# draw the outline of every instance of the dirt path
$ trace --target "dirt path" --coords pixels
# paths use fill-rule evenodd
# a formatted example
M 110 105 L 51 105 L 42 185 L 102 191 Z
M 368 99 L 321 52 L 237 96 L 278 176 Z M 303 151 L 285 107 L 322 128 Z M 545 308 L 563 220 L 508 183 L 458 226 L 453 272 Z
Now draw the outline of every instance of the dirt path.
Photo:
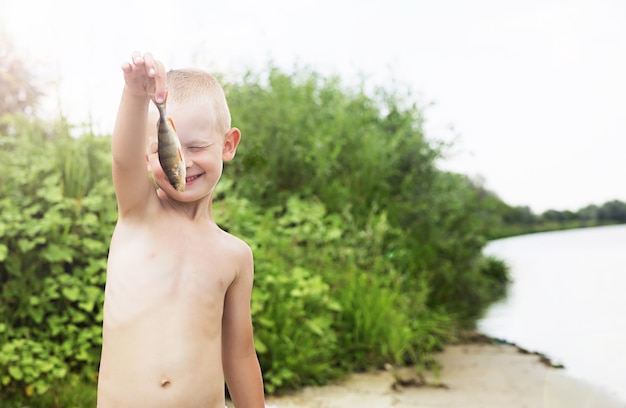
M 448 347 L 439 357 L 442 367 L 441 383 L 446 387 L 391 387 L 396 381 L 391 371 L 380 371 L 353 375 L 345 382 L 323 387 L 310 387 L 288 396 L 267 398 L 267 405 L 279 408 L 407 408 L 411 407 L 430 408 L 466 408 L 470 407 L 495 408 L 625 408 L 626 404 L 619 402 L 612 396 L 585 383 L 567 376 L 560 370 L 548 367 L 540 362 L 538 356 L 519 353 L 517 348 L 507 345 L 472 344 Z

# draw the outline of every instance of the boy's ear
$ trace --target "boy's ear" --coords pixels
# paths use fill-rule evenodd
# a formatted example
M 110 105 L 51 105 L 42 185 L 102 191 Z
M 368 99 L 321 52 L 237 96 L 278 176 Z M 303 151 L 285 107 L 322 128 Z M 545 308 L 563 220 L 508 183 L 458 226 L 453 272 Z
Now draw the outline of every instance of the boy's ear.
M 237 128 L 231 128 L 224 137 L 223 154 L 223 161 L 229 161 L 233 159 L 235 155 L 237 147 L 240 141 L 241 137 L 241 131 Z

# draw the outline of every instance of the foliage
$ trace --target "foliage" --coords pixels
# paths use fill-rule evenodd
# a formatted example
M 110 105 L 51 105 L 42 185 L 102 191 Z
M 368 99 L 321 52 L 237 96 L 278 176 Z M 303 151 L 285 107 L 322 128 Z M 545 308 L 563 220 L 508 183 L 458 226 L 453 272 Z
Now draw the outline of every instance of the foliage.
M 305 70 L 289 75 L 271 67 L 265 77 L 251 73 L 241 82 L 226 85 L 235 124 L 242 129 L 244 137 L 236 160 L 228 164 L 215 196 L 213 215 L 222 228 L 244 239 L 254 250 L 256 271 L 252 305 L 256 344 L 267 392 L 273 393 L 310 384 L 323 384 L 347 372 L 378 367 L 386 363 L 427 365 L 433 353 L 454 338 L 459 328 L 470 326 L 488 303 L 504 293 L 507 280 L 506 265 L 482 256 L 482 249 L 499 219 L 491 214 L 500 202 L 465 176 L 440 171 L 435 164 L 442 147 L 423 136 L 421 110 L 408 98 L 380 88 L 371 97 L 361 89 L 344 89 L 338 78 L 325 78 Z M 13 115 L 5 118 L 7 125 L 0 141 L 0 323 L 0 381 L 0 393 L 13 396 L 12 401 L 51 401 L 50 406 L 82 405 L 66 401 L 96 377 L 100 345 L 103 291 L 107 250 L 117 213 L 110 178 L 109 138 L 87 134 L 72 139 L 66 123 L 47 124 Z M 59 383 L 77 392 L 62 392 Z M 83 401 L 93 401 L 93 391 Z
M 16 116 L 10 124 L 16 135 L 0 135 L 0 280 L 2 284 L 0 291 L 0 342 L 0 392 L 14 394 L 22 392 L 28 395 L 45 393 L 51 384 L 63 379 L 72 371 L 94 379 L 100 354 L 103 290 L 108 244 L 116 216 L 116 208 L 110 181 L 110 169 L 102 158 L 107 156 L 108 140 L 87 135 L 79 139 L 72 139 L 63 124 L 51 125 L 28 121 Z M 90 185 L 85 185 L 85 180 L 90 180 Z
M 263 206 L 272 206 L 280 203 L 293 194 L 318 197 L 332 213 L 340 213 L 347 208 L 359 223 L 368 217 L 372 207 L 382 202 L 385 207 L 394 196 L 405 194 L 405 187 L 410 189 L 412 194 L 419 194 L 420 189 L 426 189 L 435 171 L 434 160 L 440 153 L 425 141 L 421 129 L 421 112 L 415 105 L 404 110 L 402 106 L 407 102 L 380 88 L 376 99 L 367 96 L 363 90 L 342 89 L 338 78 L 323 78 L 313 72 L 303 71 L 289 75 L 271 67 L 265 79 L 250 73 L 241 84 L 231 84 L 227 89 L 234 122 L 242 131 L 244 140 L 238 152 L 239 159 L 227 168 L 227 174 L 233 181 L 237 193 Z
M 324 78 L 306 69 L 290 74 L 271 67 L 264 73 L 248 73 L 241 82 L 226 85 L 235 124 L 242 129 L 244 137 L 236 160 L 228 164 L 215 196 L 213 215 L 222 228 L 244 239 L 254 249 L 256 273 L 252 309 L 256 345 L 268 394 L 311 384 L 322 384 L 350 371 L 374 368 L 387 363 L 431 366 L 433 354 L 455 338 L 460 329 L 471 327 L 489 303 L 506 293 L 509 269 L 501 260 L 481 255 L 487 240 L 504 234 L 535 229 L 625 221 L 626 203 L 614 201 L 572 212 L 550 210 L 538 216 L 527 207 L 512 207 L 467 176 L 441 171 L 434 164 L 443 153 L 441 144 L 427 139 L 423 133 L 421 110 L 410 98 L 393 90 L 377 89 L 370 96 L 361 88 L 345 89 L 337 77 Z M 73 139 L 65 122 L 49 124 L 17 114 L 6 114 L 0 120 L 0 392 L 7 407 L 93 406 L 101 337 L 103 291 L 108 245 L 116 218 L 115 199 L 110 178 L 110 138 L 88 134 Z
M 463 176 L 440 171 L 435 164 L 442 154 L 440 145 L 423 137 L 421 110 L 409 98 L 391 90 L 377 89 L 371 97 L 362 89 L 343 89 L 338 78 L 322 78 L 314 72 L 302 71 L 289 75 L 271 67 L 264 77 L 249 73 L 240 84 L 229 84 L 228 93 L 234 121 L 242 131 L 243 139 L 236 163 L 226 169 L 225 175 L 232 183 L 234 193 L 265 208 L 279 205 L 293 195 L 321 201 L 329 213 L 355 225 L 351 233 L 369 229 L 371 220 L 384 216 L 389 224 L 382 247 L 372 254 L 387 260 L 387 267 L 398 272 L 393 278 L 399 280 L 407 291 L 417 291 L 426 284 L 429 293 L 427 303 L 432 307 L 443 307 L 467 327 L 496 294 L 467 291 L 463 283 L 484 280 L 480 270 L 481 252 L 487 241 L 487 235 L 499 220 L 489 215 L 490 197 Z M 419 316 L 419 306 L 410 309 L 413 320 Z

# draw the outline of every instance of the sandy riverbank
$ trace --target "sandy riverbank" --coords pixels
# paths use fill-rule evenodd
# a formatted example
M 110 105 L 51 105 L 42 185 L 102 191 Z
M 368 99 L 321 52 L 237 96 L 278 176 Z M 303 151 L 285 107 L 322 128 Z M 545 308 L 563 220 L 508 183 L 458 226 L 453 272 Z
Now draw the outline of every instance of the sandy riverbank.
M 393 373 L 389 371 L 379 371 L 352 375 L 349 379 L 336 384 L 322 387 L 310 387 L 288 396 L 267 398 L 267 403 L 278 408 L 407 408 L 411 407 L 430 408 L 572 408 L 626 408 L 626 403 L 620 402 L 609 393 L 566 375 L 562 370 L 551 368 L 541 363 L 537 355 L 520 353 L 516 347 L 510 345 L 468 344 L 450 346 L 438 358 L 442 367 L 439 381 L 443 387 L 392 386 L 396 381 Z

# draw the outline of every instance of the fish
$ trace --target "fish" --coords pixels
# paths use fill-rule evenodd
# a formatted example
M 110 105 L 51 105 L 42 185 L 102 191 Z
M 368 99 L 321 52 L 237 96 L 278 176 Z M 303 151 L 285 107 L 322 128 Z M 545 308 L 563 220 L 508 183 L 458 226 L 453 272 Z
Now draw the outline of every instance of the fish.
M 157 123 L 158 143 L 158 155 L 159 161 L 171 185 L 178 191 L 182 192 L 185 190 L 186 174 L 186 167 L 179 138 L 176 132 L 174 124 L 171 118 L 167 116 L 166 107 L 166 99 L 161 103 L 154 102 L 159 112 L 159 118 Z

